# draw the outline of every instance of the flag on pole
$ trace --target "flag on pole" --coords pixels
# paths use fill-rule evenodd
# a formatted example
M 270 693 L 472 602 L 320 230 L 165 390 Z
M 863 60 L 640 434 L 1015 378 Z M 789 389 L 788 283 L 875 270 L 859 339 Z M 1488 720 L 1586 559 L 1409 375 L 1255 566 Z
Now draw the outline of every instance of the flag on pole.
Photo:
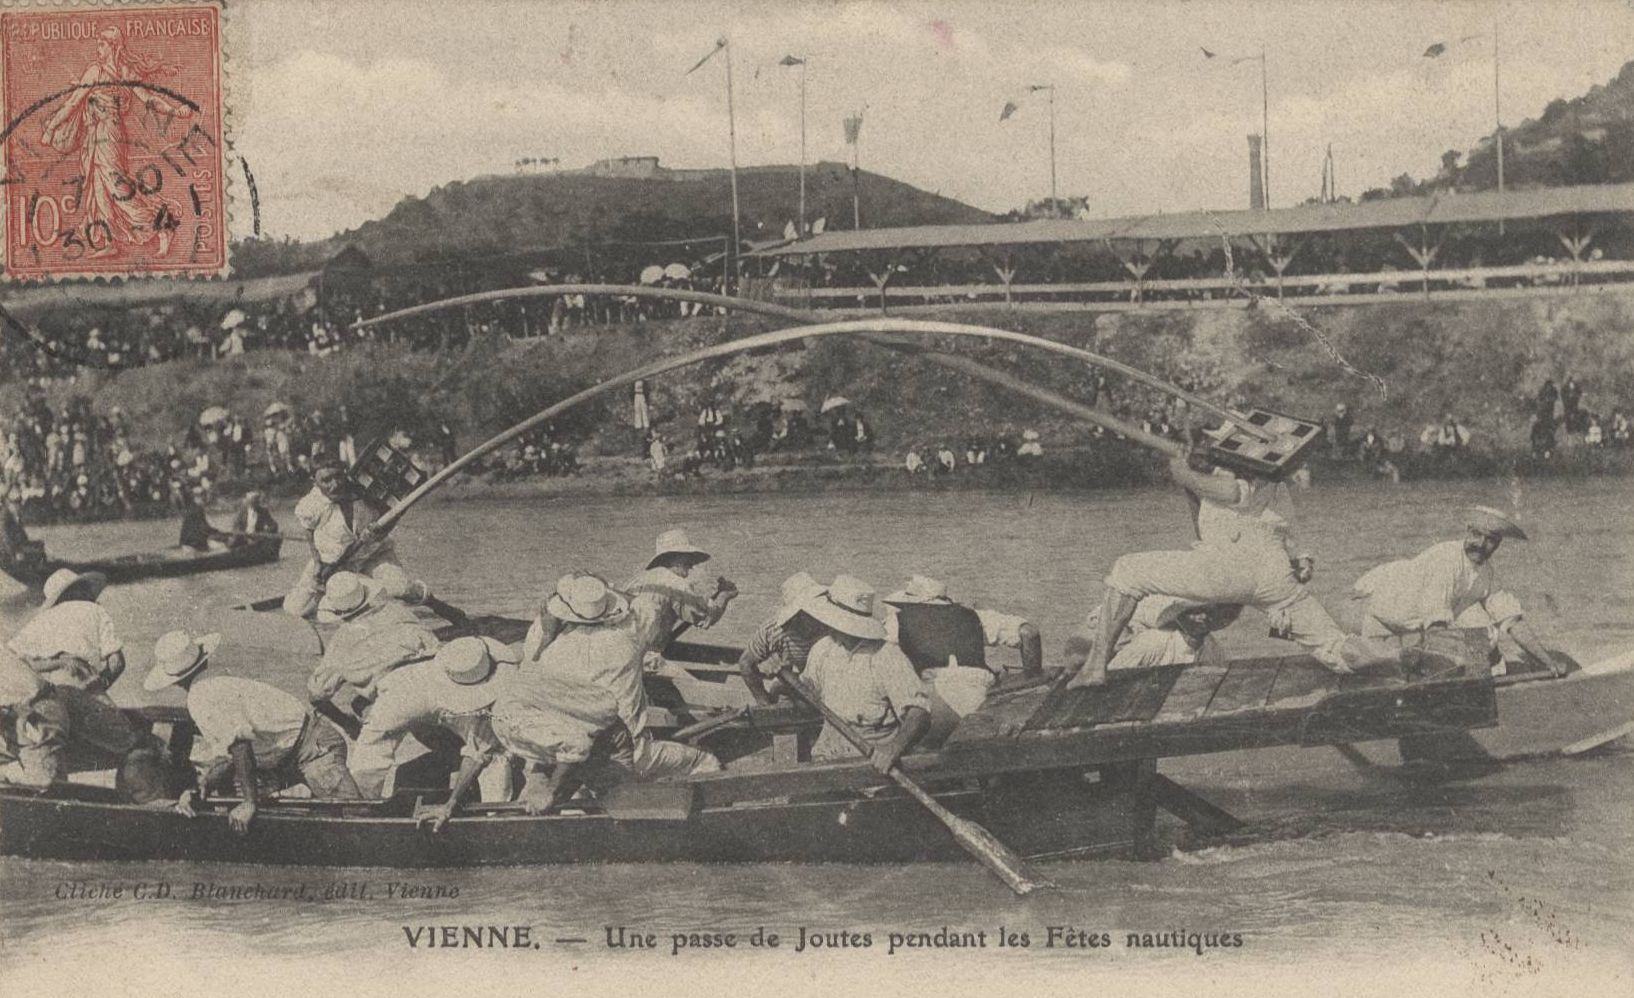
M 1444 54 L 1447 48 L 1446 44 L 1438 42 L 1429 46 L 1423 53 L 1423 57 L 1428 58 L 1436 58 Z
M 1199 47 L 1205 59 L 1212 59 L 1216 57 L 1217 54 L 1203 47 Z
M 1016 112 L 1019 108 L 1017 104 L 1013 101 L 1006 101 L 1002 109 L 998 120 L 1002 122 L 1006 120 Z
M 723 37 L 716 40 L 715 47 L 682 75 L 689 75 L 699 69 L 724 48 L 728 43 L 727 39 Z
M 792 55 L 785 55 L 778 63 L 779 66 L 790 67 L 804 65 L 806 60 Z
M 859 139 L 863 120 L 862 112 L 844 118 L 844 131 L 846 145 L 856 145 Z

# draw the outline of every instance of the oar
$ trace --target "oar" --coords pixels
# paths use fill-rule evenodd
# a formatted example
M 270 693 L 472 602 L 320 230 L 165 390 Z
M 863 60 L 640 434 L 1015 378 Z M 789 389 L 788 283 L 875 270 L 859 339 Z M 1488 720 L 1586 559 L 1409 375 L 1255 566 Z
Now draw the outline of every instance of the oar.
M 746 705 L 737 709 L 724 711 L 677 730 L 668 736 L 670 741 L 690 741 L 749 715 L 750 707 Z
M 1018 895 L 1024 896 L 1040 888 L 1052 888 L 1057 885 L 1033 875 L 1022 859 L 979 824 L 954 814 L 905 774 L 899 765 L 893 767 L 886 775 L 924 807 L 946 827 L 960 846 L 996 876 Z M 834 712 L 785 665 L 777 674 L 795 697 L 816 710 L 866 757 L 871 754 L 872 748 L 861 735 Z

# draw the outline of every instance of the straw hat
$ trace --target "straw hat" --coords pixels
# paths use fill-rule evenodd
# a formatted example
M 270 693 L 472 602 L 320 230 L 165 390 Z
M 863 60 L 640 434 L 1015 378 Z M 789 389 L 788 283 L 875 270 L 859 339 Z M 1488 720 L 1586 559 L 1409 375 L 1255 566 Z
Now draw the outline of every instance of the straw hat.
M 1022 436 L 1024 440 L 1031 441 L 1036 441 L 1040 439 L 1040 434 L 1035 429 L 1028 429 L 1023 431 Z
M 143 688 L 150 692 L 155 692 L 185 680 L 204 667 L 221 640 L 220 633 L 211 633 L 195 639 L 185 630 L 175 630 L 162 635 L 155 644 L 154 651 L 155 664 L 144 679 Z
M 691 543 L 684 530 L 678 528 L 665 531 L 657 538 L 654 557 L 647 563 L 647 568 L 654 568 L 658 561 L 666 556 L 680 554 L 693 556 L 695 563 L 700 563 L 710 559 L 709 553 Z
M 108 583 L 107 577 L 103 573 L 92 571 L 81 574 L 67 568 L 62 568 L 54 572 L 46 581 L 43 587 L 44 595 L 43 608 L 48 608 L 57 604 L 72 590 L 77 587 L 83 587 L 89 590 L 86 598 L 94 602 Z
M 588 574 L 569 574 L 559 579 L 555 592 L 546 600 L 546 611 L 559 621 L 578 624 L 610 624 L 623 619 L 629 611 L 629 602 L 625 596 L 609 588 L 602 578 Z
M 326 583 L 324 595 L 319 602 L 319 610 L 335 614 L 343 620 L 357 615 L 367 608 L 372 598 L 380 591 L 380 587 L 365 577 L 355 572 L 336 572 Z
M 782 600 L 777 614 L 776 623 L 781 626 L 785 624 L 801 611 L 801 603 L 810 596 L 819 596 L 827 589 L 807 572 L 795 572 L 781 584 L 781 594 Z
M 938 580 L 922 575 L 913 575 L 902 589 L 883 598 L 884 602 L 894 604 L 950 603 L 945 584 Z
M 799 609 L 831 629 L 847 635 L 868 640 L 882 640 L 886 635 L 885 625 L 873 616 L 876 593 L 867 583 L 848 575 L 839 575 L 826 590 L 811 594 L 801 602 Z
M 1514 518 L 1496 509 L 1485 506 L 1473 506 L 1468 509 L 1466 522 L 1469 529 L 1485 534 L 1502 538 L 1509 537 L 1523 541 L 1528 540 L 1528 536 Z
M 454 639 L 441 647 L 431 661 L 455 684 L 468 687 L 481 684 L 493 677 L 498 663 L 504 661 L 515 663 L 519 658 L 509 647 L 495 639 L 487 637 L 468 636 Z
M 1211 630 L 1220 630 L 1234 623 L 1243 608 L 1238 604 L 1212 604 L 1181 600 L 1174 600 L 1161 610 L 1154 626 L 1158 629 L 1174 628 L 1180 616 L 1198 609 L 1206 609 L 1209 613 L 1209 625 Z

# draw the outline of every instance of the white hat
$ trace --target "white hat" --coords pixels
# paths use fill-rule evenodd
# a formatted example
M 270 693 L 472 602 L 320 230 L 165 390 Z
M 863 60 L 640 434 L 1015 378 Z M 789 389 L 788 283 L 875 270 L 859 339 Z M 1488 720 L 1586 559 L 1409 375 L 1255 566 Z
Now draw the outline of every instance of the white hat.
M 884 625 L 874 617 L 875 590 L 863 581 L 849 575 L 839 575 L 827 589 L 810 595 L 800 603 L 800 610 L 824 625 L 841 633 L 869 640 L 882 640 L 886 634 Z
M 945 584 L 938 580 L 922 575 L 914 575 L 901 590 L 884 597 L 885 602 L 895 604 L 951 603 L 947 594 Z
M 222 636 L 218 633 L 206 634 L 196 640 L 185 630 L 175 630 L 166 633 L 159 638 L 154 647 L 155 664 L 144 679 L 143 686 L 147 691 L 154 692 L 183 681 L 205 666 L 209 657 L 219 644 Z
M 626 597 L 608 587 L 605 581 L 594 575 L 573 573 L 558 580 L 555 593 L 546 600 L 546 611 L 558 620 L 579 624 L 609 624 L 622 619 L 628 613 L 629 603 Z
M 809 597 L 819 595 L 827 589 L 808 573 L 801 571 L 790 576 L 780 585 L 782 600 L 776 618 L 776 623 L 780 626 L 786 623 L 801 611 L 801 603 Z
M 324 595 L 319 602 L 319 609 L 332 613 L 344 619 L 354 616 L 366 608 L 374 595 L 379 592 L 379 586 L 357 572 L 336 572 L 326 583 Z
M 94 601 L 108 583 L 107 577 L 102 573 L 93 571 L 80 574 L 65 567 L 54 572 L 43 585 L 44 598 L 43 609 L 56 605 L 69 590 L 78 585 L 84 585 L 92 590 L 88 598 Z
M 1031 428 L 1023 431 L 1022 436 L 1024 440 L 1034 441 L 1040 439 L 1039 432 Z
M 695 556 L 695 560 L 700 562 L 709 560 L 710 556 L 707 552 L 691 543 L 684 530 L 678 528 L 665 531 L 657 538 L 654 556 L 646 566 L 651 569 L 661 559 L 667 555 L 678 554 L 687 554 Z
M 1185 600 L 1175 599 L 1162 609 L 1158 615 L 1154 626 L 1158 629 L 1174 628 L 1181 615 L 1198 610 L 1208 610 L 1210 630 L 1221 630 L 1233 623 L 1241 613 L 1242 608 L 1241 604 L 1217 603 L 1203 603 Z
M 440 647 L 432 662 L 454 682 L 462 686 L 470 686 L 483 683 L 494 675 L 497 662 L 503 661 L 516 662 L 518 658 L 509 647 L 497 640 L 489 637 L 468 636 L 455 639 Z
M 1483 506 L 1473 506 L 1468 509 L 1466 522 L 1469 529 L 1485 534 L 1500 537 L 1511 537 L 1523 541 L 1528 540 L 1527 534 L 1514 518 L 1494 508 Z

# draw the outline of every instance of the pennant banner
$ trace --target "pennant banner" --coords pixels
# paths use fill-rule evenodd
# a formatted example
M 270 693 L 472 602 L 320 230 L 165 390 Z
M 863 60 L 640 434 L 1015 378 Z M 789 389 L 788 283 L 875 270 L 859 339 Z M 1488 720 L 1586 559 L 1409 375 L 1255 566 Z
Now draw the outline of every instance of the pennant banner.
M 863 120 L 861 113 L 844 118 L 844 131 L 846 145 L 856 145 L 859 139 Z
M 1007 101 L 1004 105 L 998 120 L 1002 122 L 1009 118 L 1018 110 L 1018 105 L 1012 101 Z
M 689 69 L 682 75 L 689 75 L 700 68 L 724 48 L 728 43 L 726 38 L 721 38 L 717 40 L 714 48 Z
M 805 60 L 801 58 L 791 55 L 786 55 L 779 61 L 778 65 L 788 67 L 805 65 Z

